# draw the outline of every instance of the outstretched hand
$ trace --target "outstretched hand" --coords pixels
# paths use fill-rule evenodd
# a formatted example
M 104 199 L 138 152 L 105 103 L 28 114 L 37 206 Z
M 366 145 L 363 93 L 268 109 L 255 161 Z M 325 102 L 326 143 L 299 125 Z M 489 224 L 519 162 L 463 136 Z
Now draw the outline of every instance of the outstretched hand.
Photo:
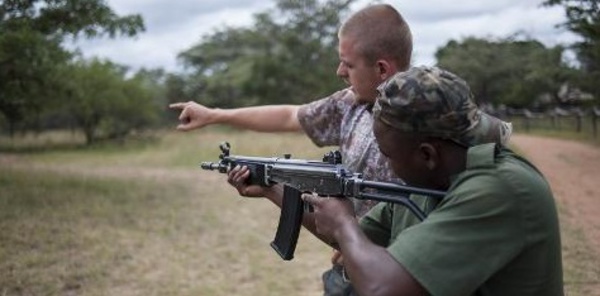
M 201 128 L 211 123 L 212 117 L 212 109 L 211 109 L 192 101 L 186 102 L 181 102 L 170 104 L 169 108 L 177 110 L 181 110 L 179 117 L 180 124 L 177 127 L 178 130 L 183 131 L 189 131 L 194 129 Z

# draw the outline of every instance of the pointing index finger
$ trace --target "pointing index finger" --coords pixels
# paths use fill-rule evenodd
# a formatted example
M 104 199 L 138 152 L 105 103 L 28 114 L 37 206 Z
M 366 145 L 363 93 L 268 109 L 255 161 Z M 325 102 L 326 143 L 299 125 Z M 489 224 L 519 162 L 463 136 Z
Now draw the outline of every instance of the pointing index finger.
M 176 109 L 182 109 L 184 108 L 186 103 L 179 102 L 177 103 L 173 103 L 169 105 L 169 108 Z

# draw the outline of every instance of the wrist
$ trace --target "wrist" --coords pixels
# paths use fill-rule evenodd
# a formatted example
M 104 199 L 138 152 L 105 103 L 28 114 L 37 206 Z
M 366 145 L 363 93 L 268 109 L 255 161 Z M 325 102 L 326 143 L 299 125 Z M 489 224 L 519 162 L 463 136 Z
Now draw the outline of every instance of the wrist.
M 227 110 L 218 108 L 211 108 L 207 110 L 206 118 L 208 124 L 220 124 L 226 122 Z
M 263 193 L 263 197 L 268 199 L 272 201 L 274 203 L 281 206 L 283 194 L 283 187 L 279 185 L 275 185 L 268 187 L 264 187 Z
M 342 217 L 340 222 L 338 223 L 338 227 L 334 228 L 336 229 L 333 234 L 333 237 L 337 243 L 341 246 L 345 242 L 353 240 L 357 237 L 357 234 L 361 231 L 359 226 L 358 221 L 355 216 L 345 216 L 347 217 Z

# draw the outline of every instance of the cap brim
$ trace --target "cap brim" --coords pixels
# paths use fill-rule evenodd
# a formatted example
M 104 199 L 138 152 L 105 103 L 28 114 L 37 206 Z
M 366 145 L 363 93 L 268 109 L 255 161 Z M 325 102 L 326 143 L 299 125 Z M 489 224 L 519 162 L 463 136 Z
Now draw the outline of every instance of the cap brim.
M 512 124 L 504 121 L 491 115 L 479 110 L 478 113 L 479 117 L 478 123 L 471 129 L 462 135 L 459 141 L 468 146 L 474 146 L 486 143 L 496 143 L 505 146 L 508 142 L 512 133 Z

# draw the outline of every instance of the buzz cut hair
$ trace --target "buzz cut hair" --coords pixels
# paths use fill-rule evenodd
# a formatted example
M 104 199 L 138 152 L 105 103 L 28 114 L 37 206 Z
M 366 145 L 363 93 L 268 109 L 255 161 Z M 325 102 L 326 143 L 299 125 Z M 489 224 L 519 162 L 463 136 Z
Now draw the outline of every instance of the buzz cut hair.
M 412 54 L 412 35 L 409 27 L 405 20 L 395 8 L 388 4 L 372 4 L 358 11 L 349 17 L 341 26 L 338 33 L 338 38 L 350 38 L 354 43 L 354 49 L 364 58 L 367 63 L 373 64 L 380 59 L 389 59 L 395 62 L 400 70 L 405 70 L 409 68 Z

